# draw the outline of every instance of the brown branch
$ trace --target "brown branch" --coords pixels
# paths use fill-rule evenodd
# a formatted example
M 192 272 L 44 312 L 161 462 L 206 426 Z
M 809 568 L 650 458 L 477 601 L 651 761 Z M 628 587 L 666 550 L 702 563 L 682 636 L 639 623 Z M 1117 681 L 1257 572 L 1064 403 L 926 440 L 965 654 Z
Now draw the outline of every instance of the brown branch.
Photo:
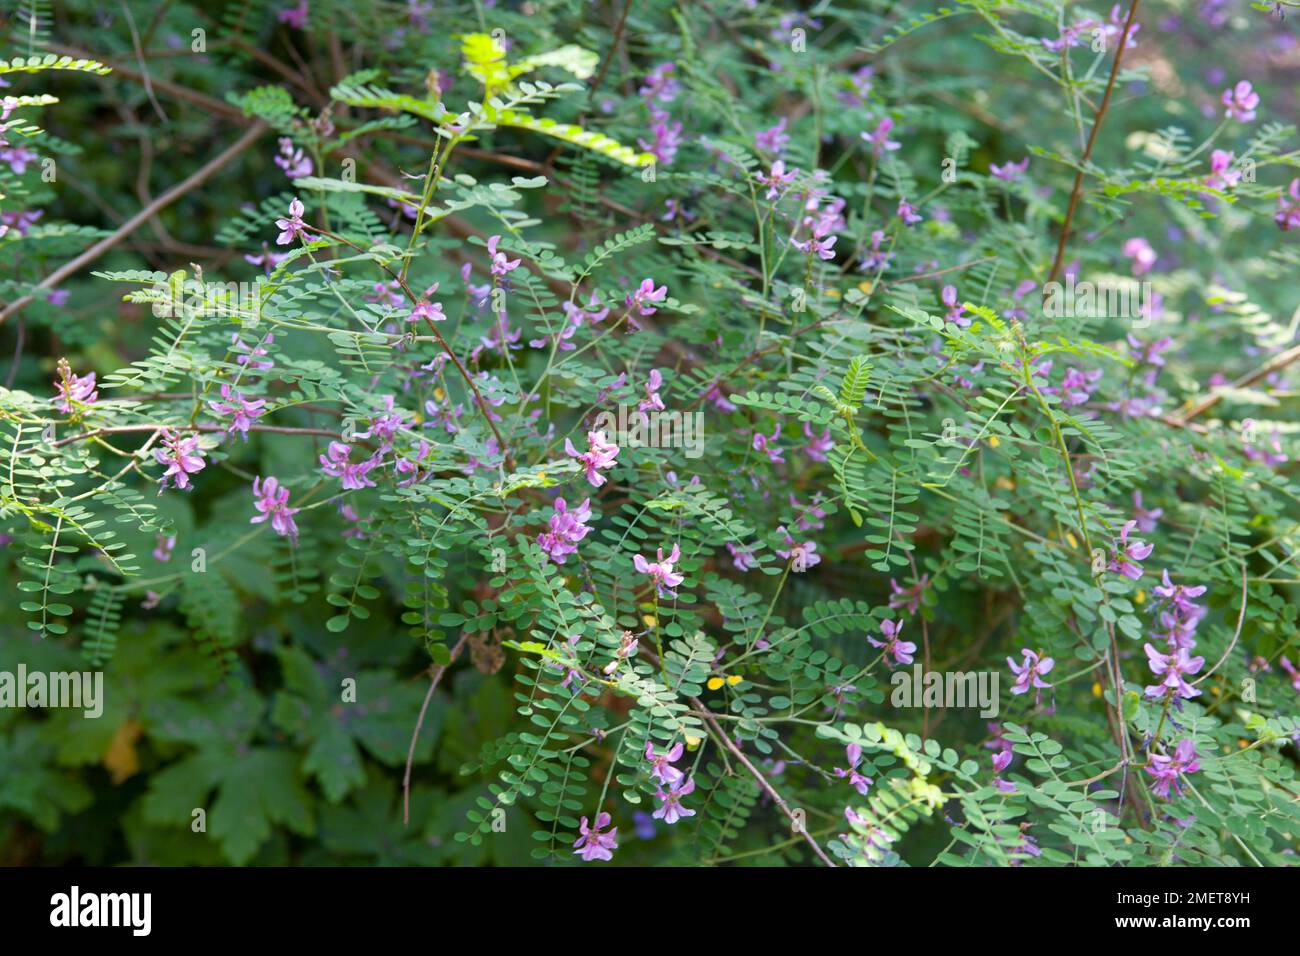
M 431 672 L 430 684 L 421 707 L 409 747 L 403 782 L 403 825 L 409 825 L 409 801 L 411 776 L 416 747 L 425 717 L 434 692 L 446 671 L 448 665 L 437 665 Z M 466 642 L 468 634 L 464 632 L 451 652 L 449 663 L 454 661 Z
M 799 820 L 783 798 L 752 763 L 719 725 L 711 712 L 696 698 L 690 698 L 690 702 L 695 707 L 697 714 L 705 720 L 738 761 L 756 780 L 763 789 L 791 821 L 797 831 L 810 846 L 816 855 L 826 866 L 834 868 L 836 864 L 829 858 L 806 827 L 803 821 Z
M 1231 389 L 1240 389 L 1245 388 L 1300 360 L 1300 345 L 1296 345 L 1274 356 L 1262 365 L 1238 379 L 1231 384 Z M 1223 391 L 1213 391 L 1194 404 L 1186 411 L 1179 414 L 1173 423 L 1184 427 L 1190 421 L 1218 403 L 1225 396 Z
M 238 140 L 211 161 L 181 182 L 168 189 L 106 237 L 54 271 L 36 286 L 37 290 L 54 288 L 62 281 L 110 250 L 152 217 L 184 195 L 199 186 L 229 163 L 250 146 L 270 128 L 259 120 L 252 124 Z M 32 302 L 35 297 L 34 292 L 22 296 L 0 309 L 0 324 L 4 323 L 10 316 Z
M 230 431 L 229 427 L 224 425 L 190 424 L 171 425 L 161 424 L 134 424 L 130 425 L 104 427 L 85 432 L 53 442 L 51 446 L 55 448 L 103 435 L 155 431 L 166 429 L 177 431 L 221 432 Z M 308 427 L 261 425 L 250 424 L 247 430 L 258 432 L 294 435 L 311 435 L 338 439 L 342 437 L 338 432 Z
M 1056 254 L 1047 283 L 1055 281 L 1064 259 L 1072 222 L 1081 192 L 1085 171 L 1099 133 L 1119 71 L 1123 53 L 1128 44 L 1128 39 L 1140 0 L 1133 0 L 1121 36 L 1103 98 L 1099 104 L 1088 140 L 1077 171 L 1061 232 Z

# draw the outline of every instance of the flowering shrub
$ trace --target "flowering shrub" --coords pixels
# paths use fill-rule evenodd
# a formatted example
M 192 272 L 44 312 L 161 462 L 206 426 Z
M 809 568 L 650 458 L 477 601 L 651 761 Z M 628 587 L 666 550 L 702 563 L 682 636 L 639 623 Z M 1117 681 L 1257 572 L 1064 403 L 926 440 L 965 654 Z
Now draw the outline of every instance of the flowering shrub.
M 0 678 L 0 810 L 6 859 L 101 862 L 962 865 L 1280 865 L 1300 841 L 1294 369 L 1300 180 L 1293 91 L 1272 79 L 1297 57 L 1293 19 L 1257 9 L 993 2 L 844 4 L 812 15 L 759 2 L 442 4 L 248 0 L 209 9 L 197 4 L 27 4 L 1 72 L 5 387 L 0 390 L 0 513 L 6 582 L 0 673 L 103 675 L 102 713 L 94 718 Z

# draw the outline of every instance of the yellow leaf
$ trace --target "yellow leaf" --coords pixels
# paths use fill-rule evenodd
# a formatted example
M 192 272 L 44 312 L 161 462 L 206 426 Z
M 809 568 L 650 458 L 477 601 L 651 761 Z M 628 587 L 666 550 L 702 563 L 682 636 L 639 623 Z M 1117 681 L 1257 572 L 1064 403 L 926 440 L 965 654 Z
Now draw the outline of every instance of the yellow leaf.
M 685 738 L 686 745 L 688 750 L 691 751 L 697 750 L 702 741 L 701 738 L 695 737 L 690 735 L 686 735 Z
M 128 718 L 117 729 L 102 758 L 103 766 L 109 771 L 112 781 L 117 786 L 138 772 L 141 767 L 135 745 L 143 731 L 143 726 L 138 722 Z
M 1071 532 L 1066 532 L 1066 539 L 1072 548 L 1078 548 L 1078 542 L 1075 536 Z

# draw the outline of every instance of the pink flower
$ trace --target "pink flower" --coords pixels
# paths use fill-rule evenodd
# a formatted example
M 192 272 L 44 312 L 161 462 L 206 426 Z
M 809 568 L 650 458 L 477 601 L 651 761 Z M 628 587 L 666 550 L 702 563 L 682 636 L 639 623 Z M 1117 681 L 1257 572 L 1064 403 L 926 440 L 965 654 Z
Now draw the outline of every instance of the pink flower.
M 860 136 L 862 140 L 872 145 L 872 153 L 878 157 L 882 152 L 900 149 L 900 142 L 890 140 L 888 136 L 894 125 L 894 121 L 888 117 L 884 117 L 879 122 L 873 132 L 862 132 Z
M 755 143 L 756 149 L 760 151 L 778 155 L 783 152 L 790 139 L 784 132 L 788 121 L 783 117 L 773 126 L 756 134 Z
M 1275 223 L 1284 231 L 1289 231 L 1300 226 L 1300 177 L 1290 181 L 1288 192 L 1279 196 L 1279 207 L 1274 217 Z
M 639 411 L 666 410 L 662 399 L 658 393 L 663 384 L 663 378 L 661 372 L 657 369 L 652 369 L 649 374 L 648 381 L 645 387 L 647 398 L 640 401 L 638 407 Z
M 1252 84 L 1248 81 L 1242 80 L 1223 92 L 1221 100 L 1225 107 L 1225 116 L 1235 119 L 1243 123 L 1253 121 L 1256 117 L 1256 110 L 1260 102 L 1260 96 L 1253 91 Z
M 595 826 L 589 827 L 586 815 L 581 818 L 579 830 L 580 835 L 574 844 L 575 854 L 580 856 L 584 861 L 601 860 L 607 861 L 612 859 L 612 850 L 619 848 L 616 838 L 618 828 L 614 827 L 607 832 L 602 832 L 613 820 L 608 812 L 601 812 L 596 815 Z
M 351 490 L 358 490 L 368 487 L 375 487 L 375 483 L 368 478 L 368 474 L 377 464 L 372 458 L 355 464 L 349 462 L 352 448 L 343 442 L 331 442 L 328 447 L 328 454 L 319 456 L 319 461 L 325 474 L 339 478 L 344 489 Z
M 299 199 L 295 197 L 291 202 L 289 208 L 289 217 L 277 219 L 275 224 L 282 230 L 275 242 L 280 245 L 286 245 L 297 239 L 305 243 L 315 241 L 318 237 L 312 236 L 308 231 L 305 223 L 302 218 L 305 208 Z
M 607 481 L 606 477 L 599 473 L 599 469 L 611 469 L 616 463 L 616 458 L 619 452 L 619 446 L 606 441 L 604 431 L 588 431 L 589 450 L 580 454 L 573 445 L 570 439 L 566 438 L 565 445 L 567 454 L 577 459 L 583 465 L 586 478 L 593 487 L 600 487 Z
M 645 278 L 636 291 L 625 298 L 625 305 L 630 307 L 635 306 L 641 316 L 649 316 L 657 313 L 657 308 L 649 304 L 663 301 L 667 293 L 666 286 L 655 287 L 653 278 Z
M 873 784 L 873 779 L 860 773 L 856 769 L 861 759 L 861 746 L 855 743 L 851 743 L 845 746 L 849 768 L 833 768 L 833 773 L 840 778 L 847 778 L 850 784 L 863 796 L 867 795 L 869 788 Z
M 298 529 L 292 517 L 301 509 L 288 507 L 289 490 L 279 485 L 278 480 L 272 476 L 264 479 L 259 476 L 253 483 L 254 506 L 260 514 L 250 519 L 250 523 L 259 523 L 270 519 L 272 527 L 277 534 L 296 540 Z
M 441 303 L 432 302 L 430 298 L 438 290 L 440 283 L 435 282 L 426 290 L 406 318 L 406 322 L 416 322 L 421 320 L 441 322 L 446 319 Z
M 816 543 L 812 541 L 798 542 L 789 533 L 783 525 L 776 530 L 785 536 L 787 550 L 774 550 L 777 555 L 792 562 L 792 571 L 801 572 L 820 563 L 821 559 L 817 552 Z
M 182 437 L 170 429 L 163 429 L 162 434 L 162 442 L 165 447 L 154 450 L 156 462 L 167 466 L 162 481 L 162 487 L 167 488 L 169 479 L 175 489 L 184 490 L 192 486 L 189 476 L 197 473 L 205 467 L 206 463 L 203 459 L 197 436 Z
M 1158 519 L 1162 517 L 1164 512 L 1162 508 L 1147 509 L 1143 507 L 1143 502 L 1141 492 L 1134 492 L 1133 498 L 1135 519 L 1139 530 L 1144 533 L 1150 533 L 1156 530 Z M 1165 573 L 1167 578 L 1167 570 Z
M 1200 656 L 1190 659 L 1188 648 L 1180 647 L 1167 653 L 1162 652 L 1153 647 L 1149 642 L 1144 647 L 1152 673 L 1158 677 L 1164 677 L 1160 683 L 1147 686 L 1145 690 L 1148 697 L 1155 699 L 1163 698 L 1167 692 L 1172 692 L 1185 699 L 1197 696 L 1201 693 L 1186 682 L 1183 675 L 1197 673 L 1204 664 L 1204 658 Z
M 232 420 L 227 430 L 228 433 L 239 432 L 246 441 L 249 428 L 255 419 L 264 414 L 265 399 L 247 400 L 237 391 L 233 390 L 228 383 L 223 383 L 220 392 L 224 402 L 210 401 L 209 406 L 213 413 L 222 417 L 231 416 Z
M 919 215 L 916 208 L 904 199 L 900 199 L 897 209 L 896 214 L 903 219 L 904 223 L 909 226 L 923 221 L 923 217 Z
M 1134 276 L 1140 276 L 1150 272 L 1157 259 L 1157 255 L 1145 238 L 1137 237 L 1128 240 L 1123 244 L 1122 249 L 1123 254 L 1132 260 L 1131 270 Z
M 633 561 L 635 569 L 641 573 L 650 575 L 658 593 L 662 596 L 676 597 L 672 589 L 684 582 L 684 577 L 674 569 L 674 565 L 680 558 L 680 548 L 675 543 L 670 554 L 665 558 L 662 548 L 657 549 L 657 561 L 649 562 L 640 554 L 634 556 Z
M 651 763 L 651 779 L 670 786 L 678 782 L 684 777 L 684 773 L 671 765 L 682 757 L 684 751 L 683 744 L 679 742 L 675 744 L 664 754 L 655 753 L 653 743 L 647 741 L 644 758 Z
M 768 436 L 756 431 L 752 440 L 752 448 L 766 454 L 772 463 L 785 463 L 781 451 L 775 444 L 780 437 L 781 425 L 777 423 L 772 434 Z
M 903 621 L 884 620 L 881 624 L 881 629 L 885 640 L 882 642 L 868 636 L 868 642 L 874 647 L 883 648 L 886 657 L 893 656 L 893 664 L 911 664 L 914 660 L 913 656 L 917 648 L 916 643 L 899 640 L 899 635 L 903 625 Z
M 813 226 L 811 236 L 806 240 L 794 240 L 791 244 L 800 252 L 812 254 L 825 261 L 833 260 L 835 256 L 834 246 L 838 239 L 837 235 L 830 235 L 831 224 L 818 220 Z
M 287 137 L 281 137 L 279 141 L 279 149 L 280 155 L 275 158 L 275 164 L 285 171 L 287 178 L 294 179 L 311 176 L 314 170 L 312 160 L 305 156 L 301 148 L 295 148 L 293 141 Z
M 487 242 L 487 247 L 491 260 L 491 274 L 500 277 L 505 275 L 519 266 L 521 261 L 520 259 L 509 260 L 504 253 L 498 251 L 497 246 L 501 238 L 501 235 L 492 235 Z
M 1150 555 L 1154 546 L 1136 539 L 1130 543 L 1127 538 L 1137 524 L 1137 520 L 1130 520 L 1123 525 L 1119 539 L 1115 546 L 1109 567 L 1110 571 L 1116 571 L 1133 580 L 1139 579 L 1144 572 L 1140 563 Z
M 798 175 L 798 169 L 793 168 L 787 172 L 783 160 L 776 160 L 767 175 L 758 177 L 759 184 L 768 187 L 766 197 L 770 200 L 775 199 L 785 192 L 788 187 Z
M 669 790 L 665 791 L 661 788 L 657 789 L 656 796 L 662 802 L 652 815 L 654 819 L 662 819 L 665 823 L 670 825 L 685 817 L 694 816 L 696 811 L 683 807 L 681 803 L 682 798 L 693 792 L 695 788 L 694 778 L 688 778 L 685 782 L 670 786 Z
M 537 543 L 556 564 L 564 564 L 567 556 L 576 552 L 578 543 L 592 530 L 586 523 L 591 516 L 588 498 L 573 510 L 569 509 L 564 498 L 556 498 L 553 514 L 549 523 L 549 530 L 538 535 Z
M 1054 659 L 1050 657 L 1042 657 L 1036 652 L 1022 648 L 1022 662 L 1018 665 L 1010 656 L 1006 660 L 1016 678 L 1010 693 L 1017 695 L 1026 693 L 1031 689 L 1048 689 L 1053 686 L 1043 681 L 1041 676 L 1051 671 L 1054 666 Z
M 1018 181 L 1026 171 L 1030 157 L 1026 157 L 1018 163 L 1009 161 L 1000 167 L 994 164 L 990 164 L 990 173 L 994 178 L 1007 182 Z
M 1215 189 L 1226 190 L 1237 185 L 1241 177 L 1241 172 L 1231 168 L 1234 157 L 1234 152 L 1215 149 L 1211 153 L 1211 173 L 1206 179 L 1206 185 Z
M 1171 786 L 1175 796 L 1181 796 L 1180 777 L 1184 774 L 1193 773 L 1200 769 L 1194 743 L 1191 738 L 1184 738 L 1176 747 L 1173 757 L 1160 754 L 1152 754 L 1149 765 L 1144 769 L 1156 779 L 1151 789 L 1155 795 L 1169 799 Z

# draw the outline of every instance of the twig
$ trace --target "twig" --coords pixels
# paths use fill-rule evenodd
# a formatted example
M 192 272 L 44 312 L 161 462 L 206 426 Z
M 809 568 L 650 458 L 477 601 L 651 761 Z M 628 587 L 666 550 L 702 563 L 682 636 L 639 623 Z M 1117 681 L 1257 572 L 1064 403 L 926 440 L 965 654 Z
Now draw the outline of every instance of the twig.
M 834 868 L 836 864 L 828 857 L 803 823 L 795 815 L 786 802 L 719 725 L 714 716 L 697 698 L 690 698 L 691 702 L 699 716 L 703 718 L 745 769 L 750 773 L 792 822 L 820 860 L 827 866 Z
M 1098 107 L 1090 134 L 1076 174 L 1054 261 L 1047 282 L 1051 283 L 1056 279 L 1064 258 L 1072 221 L 1080 195 L 1086 168 L 1104 118 L 1119 70 L 1123 53 L 1128 44 L 1129 35 L 1140 0 L 1133 0 L 1120 39 L 1104 95 Z
M 264 134 L 270 128 L 259 119 L 234 143 L 211 161 L 181 182 L 168 189 L 120 226 L 111 234 L 57 269 L 36 286 L 37 290 L 53 288 L 66 278 L 97 259 L 119 243 L 152 217 L 187 193 L 196 188 L 228 164 Z M 0 310 L 0 324 L 4 323 L 10 316 L 33 301 L 35 297 L 34 292 L 19 297 Z
M 431 674 L 430 684 L 420 710 L 409 748 L 403 783 L 403 818 L 404 826 L 409 825 L 409 806 L 410 784 L 415 751 L 426 713 L 434 692 L 447 669 L 447 665 L 438 665 Z M 451 652 L 449 660 L 454 661 L 468 638 L 467 633 L 462 633 L 461 637 Z

